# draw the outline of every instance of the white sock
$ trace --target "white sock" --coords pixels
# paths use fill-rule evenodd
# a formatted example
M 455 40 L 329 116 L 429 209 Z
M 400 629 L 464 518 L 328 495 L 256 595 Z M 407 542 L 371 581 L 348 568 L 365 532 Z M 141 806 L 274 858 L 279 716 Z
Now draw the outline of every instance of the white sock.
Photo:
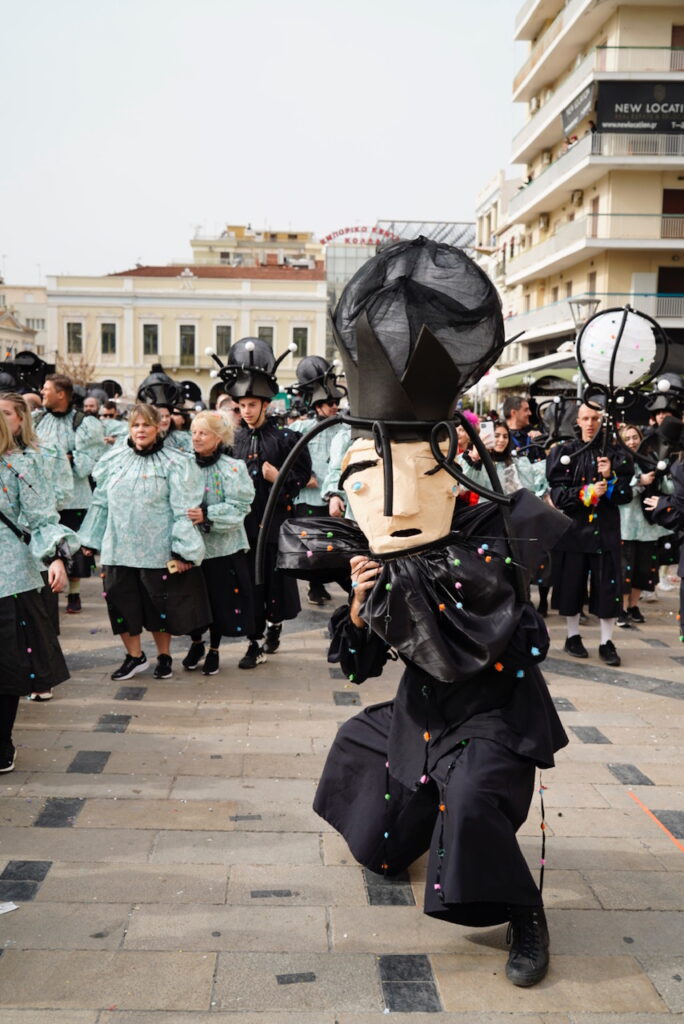
M 611 618 L 609 619 L 599 619 L 601 635 L 601 641 L 600 639 L 601 646 L 607 642 L 612 640 L 615 618 Z
M 567 616 L 566 618 L 567 634 L 568 638 L 579 634 L 579 625 L 580 615 L 578 614 L 574 616 Z

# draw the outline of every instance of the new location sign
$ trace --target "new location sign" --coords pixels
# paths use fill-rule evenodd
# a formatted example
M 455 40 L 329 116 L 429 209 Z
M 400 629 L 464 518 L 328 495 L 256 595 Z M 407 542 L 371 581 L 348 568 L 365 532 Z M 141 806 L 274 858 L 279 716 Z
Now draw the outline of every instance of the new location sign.
M 678 134 L 684 132 L 684 82 L 656 82 L 634 81 L 608 82 L 600 81 L 598 85 L 597 114 L 597 131 L 604 132 Z

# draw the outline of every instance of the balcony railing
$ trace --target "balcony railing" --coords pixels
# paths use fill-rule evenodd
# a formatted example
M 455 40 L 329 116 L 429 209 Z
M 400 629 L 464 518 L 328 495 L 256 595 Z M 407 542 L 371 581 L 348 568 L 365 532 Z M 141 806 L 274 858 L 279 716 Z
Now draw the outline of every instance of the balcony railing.
M 527 185 L 522 186 L 510 200 L 508 214 L 509 220 L 514 221 L 522 210 L 526 209 L 552 190 L 559 181 L 570 176 L 577 165 L 590 156 L 623 158 L 628 157 L 684 157 L 684 134 L 594 133 L 583 138 L 539 173 L 538 177 Z
M 669 72 L 684 72 L 684 49 L 644 47 L 599 47 L 589 53 L 548 98 L 538 111 L 513 138 L 513 152 L 517 153 L 535 136 L 540 126 L 559 114 L 572 99 L 586 78 L 593 73 L 620 73 L 637 72 L 661 74 Z
M 659 319 L 684 319 L 684 293 L 605 293 L 593 292 L 581 294 L 600 300 L 599 310 L 622 306 L 629 304 L 635 309 Z M 511 336 L 521 330 L 530 331 L 556 326 L 564 330 L 573 323 L 567 299 L 563 299 L 505 319 L 506 335 Z M 526 343 L 523 335 L 522 344 Z
M 599 72 L 654 72 L 659 73 L 684 71 L 684 48 L 650 47 L 612 47 L 605 46 L 595 49 L 595 70 Z
M 564 28 L 572 22 L 579 10 L 587 4 L 587 0 L 567 0 L 565 6 L 537 40 L 530 52 L 527 59 L 514 78 L 513 85 L 514 95 L 525 80 L 537 65 L 550 47 L 561 34 Z
M 528 206 L 553 187 L 556 182 L 565 176 L 570 174 L 576 165 L 591 154 L 593 150 L 593 142 L 596 136 L 588 136 L 581 139 L 578 143 L 541 171 L 537 178 L 527 185 L 522 186 L 511 199 L 509 205 L 509 220 L 515 220 L 518 211 Z
M 580 240 L 652 241 L 659 240 L 684 240 L 684 215 L 666 214 L 611 214 L 599 213 L 586 215 L 556 227 L 552 236 L 522 252 L 508 261 L 506 271 L 508 277 L 513 277 L 518 273 L 552 258 Z
M 637 156 L 680 157 L 684 156 L 684 134 L 606 133 L 597 133 L 591 136 L 592 146 L 592 155 L 611 157 Z

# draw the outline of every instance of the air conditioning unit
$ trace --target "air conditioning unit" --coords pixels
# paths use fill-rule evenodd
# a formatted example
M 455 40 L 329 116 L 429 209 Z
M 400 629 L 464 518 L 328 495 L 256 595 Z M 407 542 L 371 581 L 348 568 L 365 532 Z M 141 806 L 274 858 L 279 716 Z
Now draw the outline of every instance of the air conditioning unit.
M 536 113 L 539 109 L 540 105 L 538 96 L 533 96 L 529 103 L 529 110 L 530 114 Z
M 576 207 L 582 207 L 584 200 L 584 193 L 582 189 L 578 189 L 571 192 L 571 204 Z
M 541 154 L 541 163 L 542 167 L 547 167 L 551 164 L 552 160 L 552 152 L 549 150 L 544 150 Z
M 538 220 L 538 227 L 540 231 L 547 231 L 549 227 L 550 217 L 548 213 L 540 213 Z

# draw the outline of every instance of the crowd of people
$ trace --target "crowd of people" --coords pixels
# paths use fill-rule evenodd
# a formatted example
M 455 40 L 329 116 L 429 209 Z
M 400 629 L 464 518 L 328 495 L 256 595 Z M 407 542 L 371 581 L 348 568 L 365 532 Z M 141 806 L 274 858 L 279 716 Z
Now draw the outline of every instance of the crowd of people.
M 568 401 L 571 432 L 560 433 L 526 396 L 512 396 L 482 421 L 469 409 L 453 419 L 453 396 L 495 359 L 504 345 L 501 315 L 489 282 L 477 280 L 489 306 L 494 341 L 468 324 L 474 346 L 482 349 L 469 378 L 453 354 L 438 388 L 430 376 L 444 344 L 426 329 L 411 342 L 413 376 L 389 368 L 397 333 L 338 318 L 338 346 L 347 352 L 345 384 L 334 366 L 318 355 L 300 360 L 290 414 L 271 415 L 279 361 L 261 338 L 241 338 L 219 364 L 223 390 L 212 409 L 184 401 L 180 387 L 157 365 L 128 404 L 89 395 L 78 408 L 71 379 L 56 372 L 45 377 L 39 396 L 10 389 L 0 393 L 0 641 L 0 774 L 15 768 L 12 732 L 21 696 L 44 702 L 69 674 L 59 646 L 58 592 L 66 589 L 66 614 L 82 612 L 80 581 L 99 571 L 112 633 L 121 638 L 123 659 L 110 678 L 123 681 L 151 668 L 155 679 L 174 675 L 173 637 L 184 639 L 183 671 L 218 674 L 223 636 L 246 641 L 237 668 L 254 670 L 279 650 L 283 625 L 301 612 L 297 576 L 308 581 L 307 601 L 322 608 L 333 599 L 325 584 L 338 583 L 350 598 L 333 614 L 331 654 L 354 683 L 380 673 L 393 648 L 408 667 L 395 701 L 371 708 L 342 727 L 315 798 L 317 811 L 344 834 L 358 860 L 376 870 L 399 870 L 431 845 L 429 914 L 477 926 L 510 919 L 514 938 L 507 974 L 515 984 L 532 985 L 547 971 L 549 946 L 541 901 L 514 835 L 528 809 L 535 766 L 552 767 L 554 752 L 567 741 L 536 665 L 549 647 L 542 619 L 553 609 L 566 619 L 566 654 L 589 658 L 579 627 L 596 617 L 600 632 L 597 656 L 610 667 L 621 664 L 612 631 L 644 625 L 643 600 L 674 585 L 684 501 L 681 389 L 653 397 L 648 428 L 626 420 L 614 436 L 596 404 Z M 524 574 L 509 580 L 508 513 L 496 519 L 503 494 L 527 539 Z M 454 874 L 452 860 L 467 848 L 469 863 L 482 865 L 506 847 L 511 861 L 492 896 L 492 877 L 477 869 Z M 473 830 L 473 810 L 487 786 L 506 789 L 511 804 L 496 813 L 483 804 Z M 381 842 L 370 806 L 379 794 L 392 803 Z M 433 420 L 452 438 L 447 457 L 430 433 Z M 151 633 L 156 656 L 152 666 L 143 647 L 144 632 Z M 435 827 L 435 815 L 449 805 L 452 817 Z M 443 246 L 457 268 L 466 256 Z M 462 790 L 454 790 L 455 748 Z M 351 758 L 359 767 L 352 785 L 348 768 Z M 349 409 L 354 429 L 336 415 Z M 440 598 L 438 586 L 449 587 L 449 603 Z M 443 684 L 459 679 L 445 699 Z M 473 801 L 466 815 L 463 792 Z

